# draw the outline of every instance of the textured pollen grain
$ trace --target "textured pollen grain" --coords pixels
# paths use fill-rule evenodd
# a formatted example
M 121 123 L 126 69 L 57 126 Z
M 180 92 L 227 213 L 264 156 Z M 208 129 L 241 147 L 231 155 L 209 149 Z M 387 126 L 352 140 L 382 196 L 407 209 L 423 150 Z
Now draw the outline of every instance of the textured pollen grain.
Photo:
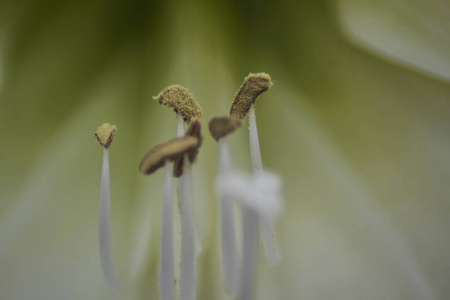
M 198 118 L 193 118 L 185 134 L 185 137 L 194 137 L 198 139 L 197 146 L 191 150 L 187 153 L 190 164 L 193 164 L 196 160 L 199 152 L 199 148 L 201 147 L 203 141 L 203 137 L 201 134 L 201 122 Z M 174 161 L 173 176 L 175 177 L 179 177 L 183 174 L 184 156 L 181 156 Z
M 108 123 L 104 123 L 95 131 L 94 135 L 97 139 L 99 141 L 100 145 L 106 149 L 108 149 L 114 138 L 117 130 L 117 127 Z
M 189 92 L 188 89 L 183 87 L 179 85 L 171 85 L 159 93 L 157 96 L 152 98 L 156 100 L 163 106 L 172 108 L 177 114 L 181 114 L 185 122 L 189 124 L 192 118 L 202 119 L 202 109 L 198 103 L 195 99 L 192 93 Z
M 147 175 L 153 173 L 158 169 L 163 166 L 166 160 L 173 161 L 177 160 L 185 154 L 197 147 L 198 142 L 198 138 L 190 136 L 184 137 L 173 139 L 167 142 L 157 145 L 150 149 L 140 162 L 139 168 L 140 172 Z
M 218 142 L 220 138 L 224 137 L 235 130 L 236 128 L 240 127 L 241 123 L 240 119 L 233 117 L 224 116 L 220 117 L 216 117 L 212 119 L 209 123 L 209 130 L 212 137 Z
M 257 97 L 262 93 L 269 89 L 273 84 L 269 75 L 265 73 L 250 73 L 244 80 L 244 81 L 240 88 L 236 94 L 233 101 L 230 112 L 230 116 L 238 118 L 243 119 L 246 115 L 251 106 L 255 103 Z

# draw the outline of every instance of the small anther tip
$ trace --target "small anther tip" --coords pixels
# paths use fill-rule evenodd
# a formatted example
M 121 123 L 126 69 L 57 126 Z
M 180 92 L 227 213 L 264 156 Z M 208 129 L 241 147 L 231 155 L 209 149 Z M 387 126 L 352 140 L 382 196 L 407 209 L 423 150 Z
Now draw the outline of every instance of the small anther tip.
M 117 131 L 117 127 L 108 123 L 104 123 L 95 131 L 94 135 L 97 139 L 99 141 L 100 145 L 106 149 L 108 149 L 110 146 L 114 138 Z

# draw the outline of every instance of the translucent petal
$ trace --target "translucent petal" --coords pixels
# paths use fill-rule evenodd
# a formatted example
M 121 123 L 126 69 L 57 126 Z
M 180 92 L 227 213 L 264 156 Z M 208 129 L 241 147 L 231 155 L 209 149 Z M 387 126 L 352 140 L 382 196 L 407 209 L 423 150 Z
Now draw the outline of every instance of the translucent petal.
M 429 1 L 413 0 L 390 0 L 374 1 L 338 0 L 339 18 L 344 32 L 350 39 L 374 53 L 399 64 L 407 66 L 446 80 L 450 80 L 450 2 L 445 0 L 433 0 Z

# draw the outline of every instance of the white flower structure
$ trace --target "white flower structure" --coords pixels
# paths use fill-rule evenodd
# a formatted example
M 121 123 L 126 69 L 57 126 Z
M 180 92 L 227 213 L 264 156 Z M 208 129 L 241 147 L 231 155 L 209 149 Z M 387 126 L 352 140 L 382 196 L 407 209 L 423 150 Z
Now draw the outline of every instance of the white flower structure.
M 217 192 L 220 203 L 221 235 L 221 247 L 223 278 L 224 284 L 231 296 L 243 300 L 253 299 L 256 264 L 256 251 L 259 232 L 263 243 L 267 260 L 272 263 L 278 262 L 280 258 L 279 248 L 276 239 L 274 225 L 274 220 L 282 210 L 281 199 L 281 191 L 282 181 L 277 175 L 263 171 L 255 113 L 253 105 L 257 97 L 272 86 L 270 75 L 263 73 L 251 74 L 245 78 L 244 82 L 236 94 L 230 112 L 230 117 L 217 117 L 212 119 L 209 124 L 210 133 L 215 140 L 219 142 L 219 175 L 217 181 Z M 241 120 L 246 116 L 249 111 L 249 134 L 253 175 L 249 177 L 239 173 L 231 172 L 231 166 L 230 157 L 226 135 L 230 133 L 241 124 Z M 243 229 L 242 260 L 239 264 L 240 257 L 237 250 L 233 208 L 231 200 L 238 197 L 242 202 L 242 206 L 244 222 Z
M 219 177 L 217 184 L 217 190 L 219 194 L 232 198 L 236 198 L 240 200 L 244 206 L 257 212 L 259 217 L 265 220 L 271 221 L 275 220 L 281 213 L 283 209 L 282 194 L 281 195 L 282 184 L 282 180 L 277 174 L 267 171 L 262 171 L 250 175 L 238 172 L 230 172 L 228 175 Z
M 281 192 L 282 182 L 281 178 L 272 172 L 262 171 L 251 175 L 235 172 L 230 172 L 226 175 L 219 176 L 216 185 L 218 195 L 227 201 L 234 199 L 239 199 L 246 214 L 246 223 L 244 227 L 243 256 L 241 267 L 237 274 L 233 277 L 240 283 L 232 282 L 231 288 L 232 294 L 237 293 L 237 297 L 241 300 L 253 298 L 255 264 L 256 259 L 255 250 L 257 243 L 258 220 L 261 226 L 268 224 L 272 224 L 282 211 L 283 205 Z M 234 263 L 239 259 L 236 256 Z M 222 249 L 227 250 L 227 246 Z
M 212 137 L 219 142 L 219 174 L 216 185 L 221 211 L 220 215 L 223 276 L 225 287 L 232 297 L 242 300 L 253 300 L 256 263 L 256 250 L 259 231 L 269 260 L 274 262 L 278 252 L 273 223 L 282 210 L 281 197 L 282 180 L 279 176 L 263 170 L 253 105 L 257 96 L 268 89 L 272 84 L 270 76 L 263 72 L 246 77 L 233 102 L 229 117 L 212 118 L 209 127 Z M 181 247 L 180 284 L 179 295 L 182 300 L 196 300 L 196 237 L 192 198 L 191 165 L 196 159 L 202 142 L 201 125 L 202 109 L 188 90 L 178 85 L 172 85 L 162 91 L 158 96 L 154 97 L 161 105 L 173 108 L 177 115 L 177 137 L 167 142 L 159 144 L 150 149 L 141 161 L 139 168 L 142 174 L 149 175 L 164 166 L 162 220 L 160 243 L 159 292 L 159 300 L 171 300 L 175 298 L 175 286 L 173 228 L 173 201 L 170 162 L 173 162 L 173 177 L 179 177 L 179 194 L 182 238 Z M 101 186 L 99 223 L 100 258 L 105 279 L 116 290 L 122 286 L 114 262 L 111 243 L 109 170 L 108 150 L 117 130 L 115 126 L 105 123 L 94 133 L 104 150 Z M 232 132 L 241 125 L 241 119 L 250 111 L 249 134 L 253 172 L 250 176 L 231 171 L 231 162 L 226 135 Z M 232 200 L 236 198 L 240 200 L 244 218 L 242 256 L 238 252 L 235 221 Z M 185 134 L 183 122 L 187 122 L 189 126 Z
M 180 3 L 171 1 L 56 1 L 44 6 L 32 1 L 0 1 L 0 122 L 1 126 L 0 177 L 0 287 L 2 300 L 47 299 L 77 300 L 82 299 L 159 299 L 160 232 L 162 228 L 163 172 L 144 177 L 135 169 L 141 158 L 154 143 L 175 138 L 176 121 L 148 99 L 173 82 L 186 84 L 201 101 L 208 119 L 231 105 L 231 98 L 241 82 L 246 68 L 266 70 L 277 82 L 255 105 L 264 167 L 282 176 L 286 209 L 275 223 L 283 263 L 270 270 L 264 266 L 256 270 L 255 300 L 357 299 L 449 299 L 450 257 L 448 237 L 450 186 L 450 0 L 411 1 L 405 0 L 362 1 L 348 0 L 263 1 L 257 4 L 247 1 L 192 1 Z M 207 141 L 192 176 L 195 204 L 195 221 L 205 246 L 202 255 L 197 257 L 197 298 L 202 299 L 229 300 L 222 283 L 219 207 L 221 203 L 215 193 L 218 147 Z M 104 279 L 99 252 L 99 211 L 100 177 L 103 151 L 91 133 L 105 121 L 118 125 L 120 132 L 109 149 L 111 248 L 118 276 L 125 287 L 118 294 Z M 245 130 L 228 138 L 234 166 L 248 174 L 250 159 Z M 168 282 L 178 298 L 181 240 L 178 210 L 173 202 L 173 228 L 175 284 Z M 241 201 L 232 201 L 235 215 L 234 235 L 241 238 Z M 173 201 L 177 201 L 177 180 L 171 176 Z M 237 239 L 237 259 L 241 254 L 241 239 Z

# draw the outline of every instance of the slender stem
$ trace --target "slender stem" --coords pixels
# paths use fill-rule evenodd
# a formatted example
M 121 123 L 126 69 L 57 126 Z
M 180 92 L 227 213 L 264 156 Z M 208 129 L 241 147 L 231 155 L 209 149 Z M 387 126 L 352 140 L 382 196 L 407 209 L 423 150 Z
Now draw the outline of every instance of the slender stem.
M 263 243 L 264 251 L 265 256 L 268 262 L 275 264 L 280 260 L 281 256 L 276 238 L 275 228 L 272 220 L 260 218 L 260 230 L 261 238 Z M 254 107 L 252 106 L 249 111 L 249 133 L 251 156 L 252 165 L 254 173 L 263 171 L 259 140 L 256 121 L 256 116 Z
M 177 137 L 183 137 L 184 135 L 184 127 L 183 123 L 184 125 L 183 117 L 179 114 L 177 114 Z
M 103 154 L 100 197 L 99 216 L 99 241 L 100 257 L 104 278 L 110 286 L 116 289 L 120 289 L 120 280 L 117 273 L 112 252 L 111 239 L 110 209 L 110 186 L 109 165 L 108 150 L 104 148 Z
M 236 287 L 237 283 L 236 281 L 238 257 L 235 229 L 235 220 L 232 201 L 231 197 L 229 195 L 219 194 L 220 208 L 221 234 L 221 249 L 222 267 L 224 284 L 229 293 L 234 297 L 236 296 Z M 228 143 L 226 137 L 224 137 L 219 140 L 219 180 L 227 176 L 230 170 L 230 156 Z
M 182 116 L 180 115 L 182 114 L 177 114 L 177 137 L 183 137 L 184 135 L 184 121 Z M 198 236 L 198 232 L 199 231 L 195 230 L 195 234 L 196 238 L 195 237 L 196 248 L 196 252 L 198 256 L 202 251 L 202 246 L 200 240 Z M 192 172 L 190 167 L 189 170 L 183 171 L 186 172 L 190 172 L 190 176 L 192 177 Z
M 255 274 L 257 254 L 256 250 L 257 248 L 258 224 L 258 213 L 247 207 L 243 206 L 244 219 L 243 244 L 243 254 L 239 280 L 240 284 L 238 294 L 238 299 L 243 300 L 252 300 L 254 296 Z
M 192 192 L 191 179 L 190 164 L 187 155 L 184 158 L 184 171 L 179 180 L 179 192 L 181 207 L 181 225 L 182 229 L 181 262 L 180 289 L 180 299 L 185 300 L 194 300 L 196 297 L 196 241 L 194 219 L 192 199 Z
M 279 262 L 281 258 L 281 254 L 278 245 L 274 224 L 272 220 L 264 218 L 260 218 L 260 236 L 262 240 L 263 244 L 264 252 L 266 260 L 271 264 L 275 264 Z
M 160 251 L 160 281 L 159 300 L 175 300 L 174 267 L 173 231 L 173 198 L 172 189 L 171 168 L 170 163 L 166 160 L 164 170 L 164 179 L 163 202 L 163 208 Z
M 249 138 L 250 142 L 251 160 L 252 164 L 253 172 L 259 172 L 263 171 L 262 161 L 258 134 L 256 120 L 256 116 L 254 106 L 251 106 L 250 110 L 249 111 Z

